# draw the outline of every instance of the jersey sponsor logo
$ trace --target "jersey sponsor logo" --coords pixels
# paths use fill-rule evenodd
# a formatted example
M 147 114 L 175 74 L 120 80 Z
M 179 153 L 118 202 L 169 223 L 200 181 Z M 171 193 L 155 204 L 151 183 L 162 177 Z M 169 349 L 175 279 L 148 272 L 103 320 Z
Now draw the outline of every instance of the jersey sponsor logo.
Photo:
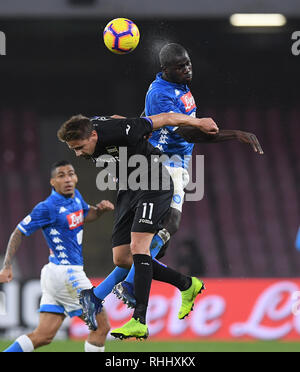
M 150 220 L 142 218 L 140 218 L 139 221 L 139 223 L 148 224 L 154 225 L 152 224 L 154 223 Z
M 196 106 L 194 98 L 191 93 L 192 92 L 187 92 L 189 93 L 184 94 L 180 99 L 184 105 L 185 107 L 185 111 L 187 112 L 195 108 L 196 108 Z
M 80 210 L 80 211 L 75 212 L 68 215 L 67 214 L 67 218 L 69 225 L 69 227 L 71 230 L 83 225 L 84 220 L 83 211 L 84 210 Z

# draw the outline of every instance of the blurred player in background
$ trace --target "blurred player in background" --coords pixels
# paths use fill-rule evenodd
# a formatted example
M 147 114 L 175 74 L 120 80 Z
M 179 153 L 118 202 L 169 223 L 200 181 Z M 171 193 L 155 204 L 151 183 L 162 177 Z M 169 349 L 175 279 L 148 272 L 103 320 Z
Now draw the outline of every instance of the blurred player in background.
M 21 336 L 4 352 L 31 352 L 40 347 L 51 343 L 67 315 L 71 317 L 82 315 L 82 309 L 79 303 L 78 297 L 81 290 L 93 287 L 83 270 L 82 244 L 84 223 L 96 221 L 104 212 L 114 210 L 114 205 L 108 201 L 103 200 L 96 207 L 87 205 L 76 187 L 78 180 L 73 166 L 68 161 L 61 161 L 54 164 L 51 170 L 51 178 L 50 183 L 53 188 L 51 195 L 44 201 L 38 204 L 33 210 L 17 227 L 10 237 L 2 270 L 0 272 L 0 283 L 7 283 L 13 279 L 12 262 L 17 251 L 22 242 L 24 236 L 29 236 L 41 228 L 50 249 L 49 263 L 43 267 L 41 274 L 42 295 L 39 312 L 40 312 L 39 325 L 31 334 Z M 110 327 L 106 313 L 104 309 L 97 317 L 99 326 L 98 330 L 89 334 L 85 347 L 85 352 L 103 352 L 105 347 L 105 340 Z
M 250 144 L 255 152 L 263 154 L 262 148 L 254 134 L 236 130 L 221 130 L 216 134 L 207 134 L 196 128 L 188 127 L 171 127 L 167 126 L 153 132 L 149 141 L 154 147 L 158 148 L 171 159 L 166 165 L 172 177 L 174 184 L 174 193 L 169 214 L 163 227 L 153 239 L 151 246 L 151 256 L 160 258 L 164 256 L 170 237 L 176 233 L 180 224 L 185 193 L 184 189 L 189 182 L 188 166 L 195 143 L 213 143 L 235 139 L 243 143 Z M 156 78 L 150 86 L 146 96 L 144 114 L 147 116 L 170 112 L 180 113 L 196 117 L 196 104 L 189 87 L 192 80 L 192 65 L 188 52 L 180 44 L 172 43 L 164 46 L 159 53 L 159 58 L 162 72 L 158 73 Z M 135 307 L 135 302 L 133 286 L 134 278 L 134 266 L 123 283 L 116 285 L 113 291 L 122 301 L 130 307 Z

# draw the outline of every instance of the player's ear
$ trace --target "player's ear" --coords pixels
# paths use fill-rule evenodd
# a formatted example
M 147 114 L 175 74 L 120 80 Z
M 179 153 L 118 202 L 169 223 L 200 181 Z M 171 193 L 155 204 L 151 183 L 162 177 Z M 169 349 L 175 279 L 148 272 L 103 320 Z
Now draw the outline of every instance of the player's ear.
M 53 178 L 51 178 L 50 180 L 50 184 L 53 188 L 55 183 L 55 182 Z
M 96 130 L 93 130 L 91 134 L 91 137 L 89 138 L 94 138 L 98 139 L 98 135 Z

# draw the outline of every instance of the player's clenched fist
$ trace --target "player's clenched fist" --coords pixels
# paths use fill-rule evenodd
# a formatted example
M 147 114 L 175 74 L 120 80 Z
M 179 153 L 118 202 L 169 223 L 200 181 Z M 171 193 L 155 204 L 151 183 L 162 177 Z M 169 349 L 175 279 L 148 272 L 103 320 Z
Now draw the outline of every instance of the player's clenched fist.
M 10 282 L 13 278 L 13 275 L 12 268 L 3 268 L 0 272 L 0 283 L 6 283 Z
M 217 125 L 212 118 L 200 118 L 202 119 L 198 119 L 200 123 L 201 128 L 200 129 L 204 132 L 208 134 L 217 134 L 219 131 L 219 129 Z
M 114 210 L 114 206 L 110 201 L 106 200 L 102 200 L 101 202 L 97 204 L 97 208 L 99 212 L 112 211 Z

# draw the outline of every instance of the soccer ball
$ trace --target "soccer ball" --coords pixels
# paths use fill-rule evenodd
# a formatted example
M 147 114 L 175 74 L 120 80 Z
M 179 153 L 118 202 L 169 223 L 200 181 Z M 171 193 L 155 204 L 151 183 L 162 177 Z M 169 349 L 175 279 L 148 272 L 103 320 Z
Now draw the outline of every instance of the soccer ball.
M 140 36 L 139 30 L 137 26 L 131 20 L 124 18 L 116 18 L 109 22 L 106 26 L 103 33 L 104 42 L 107 48 L 112 52 L 116 54 L 127 54 L 133 51 L 137 46 L 139 42 Z

